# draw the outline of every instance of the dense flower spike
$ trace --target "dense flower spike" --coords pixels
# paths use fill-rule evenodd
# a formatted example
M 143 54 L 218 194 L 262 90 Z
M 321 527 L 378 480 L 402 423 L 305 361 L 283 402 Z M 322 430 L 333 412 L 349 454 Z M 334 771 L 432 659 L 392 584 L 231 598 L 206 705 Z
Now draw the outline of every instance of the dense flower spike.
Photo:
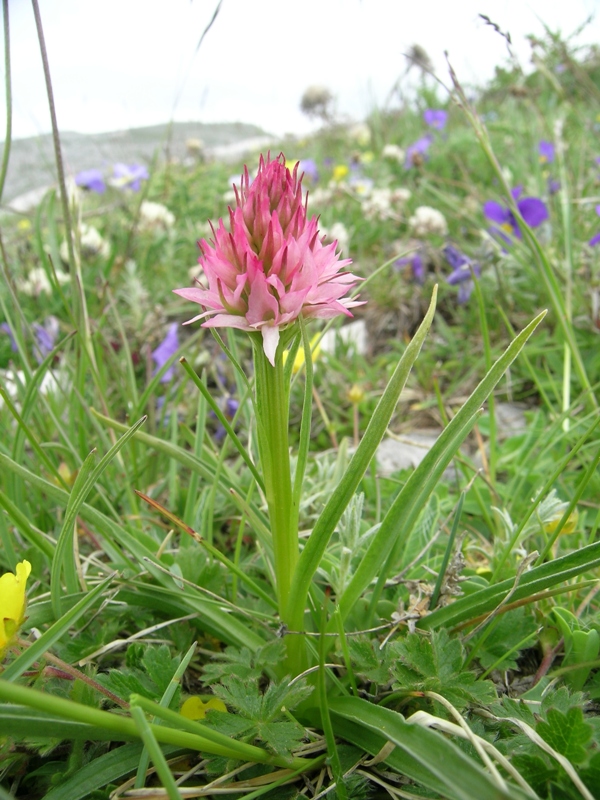
M 236 206 L 230 209 L 230 232 L 221 219 L 210 243 L 204 239 L 199 244 L 203 254 L 199 259 L 208 283 L 208 289 L 198 287 L 175 289 L 175 293 L 202 306 L 206 310 L 188 322 L 209 318 L 202 324 L 206 327 L 233 327 L 250 332 L 262 332 L 264 353 L 273 366 L 281 330 L 302 316 L 328 319 L 341 314 L 352 316 L 349 309 L 361 304 L 347 296 L 360 278 L 342 269 L 352 262 L 348 259 L 340 260 L 336 253 L 337 241 L 325 246 L 319 233 L 317 216 L 308 219 L 297 164 L 292 173 L 285 165 L 285 157 L 281 154 L 274 160 L 261 158 L 257 177 L 252 181 L 246 167 L 239 189 L 235 186 Z
M 16 574 L 8 572 L 0 576 L 0 654 L 11 641 L 24 620 L 26 603 L 25 594 L 26 582 L 31 570 L 31 564 L 25 560 L 16 565 Z

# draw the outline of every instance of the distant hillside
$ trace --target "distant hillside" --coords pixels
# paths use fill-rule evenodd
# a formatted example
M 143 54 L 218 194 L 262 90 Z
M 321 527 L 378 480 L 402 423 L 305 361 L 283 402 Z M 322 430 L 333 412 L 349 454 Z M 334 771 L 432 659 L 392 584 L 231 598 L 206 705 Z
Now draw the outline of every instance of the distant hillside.
M 61 133 L 62 152 L 67 171 L 73 174 L 85 169 L 109 166 L 117 162 L 150 164 L 156 153 L 163 160 L 167 152 L 171 157 L 180 158 L 186 155 L 185 142 L 191 138 L 201 139 L 209 152 L 214 152 L 218 155 L 226 148 L 250 139 L 269 138 L 268 134 L 257 126 L 243 123 L 225 123 L 207 124 L 190 122 L 155 126 L 98 134 Z M 56 179 L 52 138 L 49 133 L 36 137 L 12 140 L 9 165 L 3 197 L 3 204 L 28 192 L 54 183 Z

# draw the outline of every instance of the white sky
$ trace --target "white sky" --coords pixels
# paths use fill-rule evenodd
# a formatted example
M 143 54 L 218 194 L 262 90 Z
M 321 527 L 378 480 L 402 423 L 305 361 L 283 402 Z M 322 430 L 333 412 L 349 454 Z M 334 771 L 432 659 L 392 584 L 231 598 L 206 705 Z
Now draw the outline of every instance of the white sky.
M 600 0 L 296 0 L 223 0 L 221 11 L 196 56 L 195 48 L 219 0 L 39 0 L 51 68 L 60 129 L 88 133 L 122 129 L 176 120 L 209 122 L 252 121 L 272 133 L 305 132 L 311 126 L 299 110 L 300 97 L 309 84 L 325 85 L 338 97 L 337 110 L 360 120 L 377 104 L 381 104 L 406 64 L 402 55 L 415 41 L 427 50 L 440 76 L 448 82 L 443 53 L 446 49 L 459 76 L 466 83 L 480 83 L 492 77 L 495 65 L 507 62 L 505 41 L 477 17 L 484 13 L 511 35 L 521 64 L 528 66 L 530 51 L 525 34 L 543 35 L 542 23 L 570 35 L 587 17 L 600 11 Z M 49 131 L 50 123 L 32 8 L 28 0 L 9 0 L 13 83 L 13 137 L 23 137 Z M 600 42 L 600 12 L 577 40 L 582 43 Z M 0 138 L 4 138 L 4 119 L 0 119 Z M 0 117 L 5 117 L 3 93 Z

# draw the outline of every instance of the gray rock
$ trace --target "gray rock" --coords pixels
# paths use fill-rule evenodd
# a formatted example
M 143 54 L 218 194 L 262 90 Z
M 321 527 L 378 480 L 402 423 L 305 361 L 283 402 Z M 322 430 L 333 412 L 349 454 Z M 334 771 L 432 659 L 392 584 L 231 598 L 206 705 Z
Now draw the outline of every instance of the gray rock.
M 426 429 L 393 438 L 384 438 L 377 449 L 376 457 L 379 468 L 378 472 L 382 476 L 386 477 L 397 471 L 417 467 L 437 440 L 441 431 Z

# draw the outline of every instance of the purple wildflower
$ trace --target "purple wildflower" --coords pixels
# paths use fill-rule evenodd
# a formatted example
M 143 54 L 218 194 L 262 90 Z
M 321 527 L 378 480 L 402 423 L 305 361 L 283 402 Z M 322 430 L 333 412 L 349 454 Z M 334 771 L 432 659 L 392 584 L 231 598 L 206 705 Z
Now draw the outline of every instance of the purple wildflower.
M 239 401 L 233 397 L 229 396 L 220 402 L 221 409 L 224 415 L 230 423 L 237 414 L 240 405 Z M 219 422 L 215 430 L 214 437 L 216 442 L 221 442 L 224 438 L 226 434 L 225 427 Z M 211 412 L 212 416 L 217 416 L 212 412 Z
M 446 126 L 448 115 L 446 111 L 439 109 L 426 109 L 423 114 L 423 118 L 426 125 L 437 130 L 442 130 Z
M 511 243 L 506 234 L 510 234 L 518 239 L 522 236 L 516 217 L 510 209 L 494 201 L 487 201 L 482 208 L 486 217 L 492 221 L 498 223 L 498 226 L 492 226 L 491 230 L 506 242 Z M 522 192 L 522 187 L 518 186 L 510 192 L 517 203 L 518 210 L 525 223 L 531 227 L 537 227 L 548 218 L 549 214 L 546 206 L 542 200 L 534 197 L 526 197 L 520 200 L 518 199 Z
M 130 189 L 135 192 L 139 191 L 141 187 L 141 181 L 149 179 L 149 174 L 147 169 L 144 165 L 135 164 L 127 165 L 123 163 L 116 163 L 113 168 L 113 178 L 112 182 L 117 188 Z
M 303 174 L 309 179 L 311 183 L 316 183 L 319 179 L 319 175 L 316 163 L 313 159 L 307 158 L 309 159 L 303 159 L 299 161 L 299 166 L 298 171 Z
M 84 170 L 76 174 L 75 179 L 76 185 L 88 190 L 101 194 L 105 192 L 106 186 L 102 172 L 99 169 L 93 168 L 91 169 Z
M 555 194 L 560 191 L 561 185 L 559 181 L 549 177 L 547 184 L 549 194 L 551 195 Z
M 458 294 L 457 299 L 459 304 L 463 304 L 467 302 L 474 288 L 473 278 L 473 274 L 478 278 L 481 272 L 481 267 L 454 246 L 449 244 L 444 248 L 443 252 L 446 259 L 453 271 L 446 278 L 448 284 L 453 285 L 458 285 Z
M 397 259 L 393 265 L 396 270 L 400 271 L 403 267 L 410 266 L 414 280 L 421 284 L 425 282 L 425 266 L 423 258 L 418 251 L 410 255 Z
M 543 140 L 539 142 L 539 160 L 541 164 L 549 163 L 553 163 L 555 156 L 555 149 L 553 143 L 548 141 Z
M 600 243 L 600 233 L 599 233 L 594 236 L 588 242 L 589 246 L 594 246 Z M 595 209 L 596 213 L 596 214 L 600 215 L 600 205 L 596 205 Z
M 152 357 L 156 364 L 154 375 L 158 372 L 176 352 L 179 346 L 178 337 L 178 323 L 171 324 L 167 333 L 163 340 L 152 353 Z M 167 383 L 171 381 L 174 375 L 174 365 L 171 365 L 166 371 L 160 380 L 161 383 Z
M 51 353 L 54 348 L 59 331 L 59 321 L 55 316 L 51 315 L 44 320 L 43 324 L 34 323 L 33 328 L 35 339 L 34 354 L 39 364 Z
M 0 330 L 8 335 L 12 352 L 17 352 L 18 348 L 17 344 L 11 329 L 7 322 L 2 322 L 4 323 L 0 323 Z
M 422 137 L 408 147 L 406 151 L 405 162 L 405 168 L 408 169 L 415 165 L 419 165 L 426 158 L 428 150 L 432 142 L 432 138 L 430 134 L 425 135 L 427 136 Z

